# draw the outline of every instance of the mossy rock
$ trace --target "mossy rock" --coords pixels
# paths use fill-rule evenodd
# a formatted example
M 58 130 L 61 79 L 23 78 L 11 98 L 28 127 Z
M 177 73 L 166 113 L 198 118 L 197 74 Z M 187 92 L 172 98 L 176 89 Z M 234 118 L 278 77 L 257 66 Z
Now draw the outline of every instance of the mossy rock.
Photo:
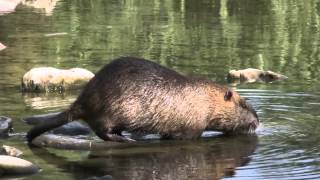
M 266 71 L 258 69 L 248 68 L 249 69 L 235 70 L 230 70 L 228 73 L 227 78 L 228 82 L 236 82 L 245 83 L 264 82 L 270 82 L 282 80 L 289 78 L 281 74 L 270 71 Z
M 74 68 L 66 70 L 62 69 L 59 69 L 51 67 L 40 67 L 38 68 L 34 68 L 24 74 L 21 85 L 22 91 L 27 92 L 61 92 L 72 89 L 76 89 L 81 87 L 87 83 L 90 79 L 94 77 L 93 73 L 85 69 L 79 68 Z

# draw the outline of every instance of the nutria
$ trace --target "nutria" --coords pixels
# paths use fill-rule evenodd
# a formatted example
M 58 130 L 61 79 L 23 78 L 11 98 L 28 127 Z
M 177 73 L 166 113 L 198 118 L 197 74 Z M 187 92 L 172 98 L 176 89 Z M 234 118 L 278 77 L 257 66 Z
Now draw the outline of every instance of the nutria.
M 28 142 L 31 142 L 34 138 L 47 131 L 60 126 L 74 120 L 83 119 L 100 138 L 104 140 L 124 142 L 133 141 L 132 139 L 122 136 L 121 132 L 125 130 L 129 132 L 158 133 L 165 138 L 186 139 L 199 138 L 204 130 L 215 130 L 227 133 L 253 133 L 259 123 L 257 115 L 253 108 L 241 97 L 234 91 L 228 88 L 204 79 L 186 77 L 174 71 L 150 61 L 143 59 L 128 57 L 124 57 L 115 60 L 105 66 L 88 82 L 75 102 L 66 110 L 54 116 L 48 118 L 47 122 L 36 126 L 29 131 L 27 135 Z

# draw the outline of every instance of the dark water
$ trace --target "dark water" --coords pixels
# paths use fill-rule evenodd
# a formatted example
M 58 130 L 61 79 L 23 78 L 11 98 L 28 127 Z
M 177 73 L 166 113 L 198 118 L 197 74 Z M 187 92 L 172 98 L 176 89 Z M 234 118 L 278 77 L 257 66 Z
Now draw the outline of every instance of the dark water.
M 93 1 L 85 0 L 39 0 L 32 3 L 23 2 L 17 6 L 15 12 L 0 15 L 0 43 L 7 45 L 6 49 L 0 52 L 0 114 L 13 118 L 17 135 L 8 139 L 0 140 L 0 144 L 14 145 L 25 152 L 24 158 L 42 167 L 43 172 L 27 178 L 34 179 L 84 179 L 88 177 L 109 175 L 116 179 L 305 179 L 320 179 L 320 82 L 320 1 L 313 0 L 289 1 L 271 0 L 244 0 L 240 1 L 228 0 L 176 0 L 97 0 Z M 251 67 L 279 72 L 289 77 L 287 81 L 266 84 L 260 83 L 236 86 L 237 91 L 248 99 L 258 112 L 262 124 L 257 132 L 257 136 L 245 137 L 232 137 L 216 136 L 196 141 L 157 141 L 149 140 L 136 147 L 107 149 L 103 152 L 96 152 L 44 149 L 30 149 L 22 137 L 30 127 L 21 122 L 22 117 L 61 110 L 74 100 L 79 92 L 70 92 L 63 94 L 30 94 L 24 95 L 19 91 L 20 79 L 24 73 L 32 67 L 47 66 L 62 68 L 82 67 L 96 72 L 102 65 L 119 56 L 134 56 L 147 58 L 185 74 L 202 75 L 220 83 L 225 83 L 225 74 L 231 69 L 238 69 Z M 40 8 L 42 2 L 47 8 Z

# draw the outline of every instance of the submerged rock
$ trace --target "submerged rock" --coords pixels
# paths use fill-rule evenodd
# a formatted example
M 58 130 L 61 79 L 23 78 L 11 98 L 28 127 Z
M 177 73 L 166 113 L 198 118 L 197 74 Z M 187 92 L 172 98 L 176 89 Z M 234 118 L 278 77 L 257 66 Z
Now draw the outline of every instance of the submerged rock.
M 31 163 L 31 162 L 15 157 L 4 155 L 0 155 L 0 174 L 3 175 L 13 175 L 30 174 L 37 173 L 39 170 L 39 168 Z
M 12 119 L 8 117 L 2 116 L 0 116 L 0 138 L 8 137 L 10 132 L 12 132 L 13 131 L 12 126 Z
M 89 81 L 94 75 L 93 73 L 85 69 L 79 68 L 74 68 L 66 70 L 49 67 L 40 67 L 38 68 L 34 68 L 29 71 L 25 73 L 22 79 L 22 90 L 29 92 L 52 92 L 56 91 L 60 92 L 64 91 L 68 89 L 75 89 L 81 87 Z
M 10 156 L 17 157 L 21 156 L 23 153 L 22 151 L 14 147 L 9 146 L 5 145 L 4 144 L 0 150 L 0 155 L 6 155 Z
M 287 79 L 288 77 L 285 76 L 271 71 L 265 71 L 257 69 L 249 68 L 248 69 L 238 70 L 230 70 L 228 73 L 227 78 L 228 82 L 235 82 L 240 81 L 240 83 L 251 83 L 259 81 L 262 82 L 269 82 Z

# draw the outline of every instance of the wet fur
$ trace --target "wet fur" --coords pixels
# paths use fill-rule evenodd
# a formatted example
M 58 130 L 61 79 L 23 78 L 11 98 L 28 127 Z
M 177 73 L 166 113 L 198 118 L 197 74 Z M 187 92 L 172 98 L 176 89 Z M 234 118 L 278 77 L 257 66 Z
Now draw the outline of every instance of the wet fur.
M 53 122 L 43 124 L 35 127 L 28 132 L 27 137 L 29 142 L 39 135 L 49 130 L 64 124 L 72 120 L 81 119 L 87 122 L 99 137 L 105 140 L 118 141 L 132 141 L 120 135 L 122 131 L 150 133 L 158 133 L 164 137 L 184 139 L 198 138 L 204 130 L 216 130 L 228 133 L 246 133 L 254 131 L 258 124 L 258 119 L 254 110 L 236 92 L 207 80 L 189 78 L 181 75 L 174 71 L 147 60 L 129 57 L 123 57 L 115 60 L 105 66 L 91 79 L 75 102 L 65 111 L 49 119 Z

